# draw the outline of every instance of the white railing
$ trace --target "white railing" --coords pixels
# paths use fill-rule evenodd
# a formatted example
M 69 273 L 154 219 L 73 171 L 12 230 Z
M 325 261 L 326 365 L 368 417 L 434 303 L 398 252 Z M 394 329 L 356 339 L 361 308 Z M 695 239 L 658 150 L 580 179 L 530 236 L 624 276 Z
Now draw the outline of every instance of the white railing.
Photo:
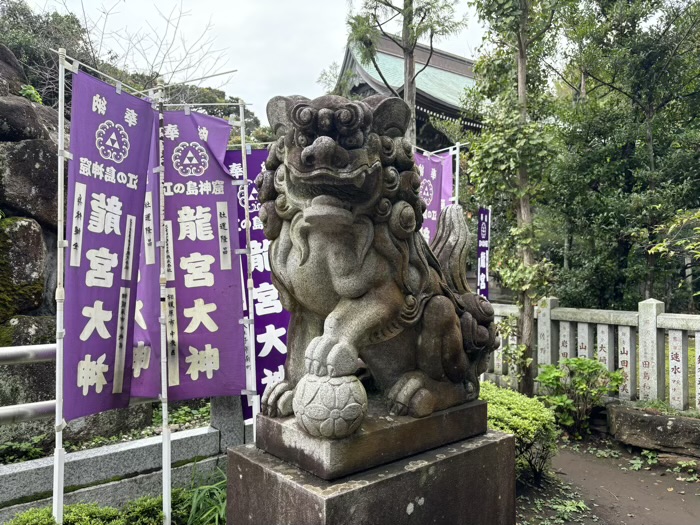
M 542 365 L 557 364 L 561 358 L 578 357 L 597 358 L 610 370 L 622 370 L 624 379 L 619 392 L 620 399 L 633 400 L 663 400 L 679 411 L 691 408 L 689 396 L 691 384 L 695 386 L 695 397 L 692 407 L 700 410 L 700 356 L 695 352 L 696 344 L 700 339 L 700 315 L 668 314 L 664 312 L 664 303 L 653 299 L 640 302 L 637 311 L 619 311 L 569 308 L 558 307 L 558 299 L 551 297 L 541 300 L 535 310 L 537 325 L 535 371 Z M 504 357 L 504 346 L 517 344 L 515 337 L 510 337 L 494 352 L 489 371 L 497 382 L 510 382 L 507 361 Z M 519 315 L 518 308 L 512 305 L 493 304 L 497 321 Z

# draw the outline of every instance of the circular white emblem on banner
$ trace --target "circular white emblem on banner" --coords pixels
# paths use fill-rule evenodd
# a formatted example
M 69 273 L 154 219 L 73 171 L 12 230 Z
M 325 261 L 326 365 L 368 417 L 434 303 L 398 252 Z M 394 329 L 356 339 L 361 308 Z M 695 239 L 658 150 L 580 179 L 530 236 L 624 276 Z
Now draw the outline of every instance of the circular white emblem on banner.
M 428 179 L 422 179 L 419 190 L 421 198 L 425 201 L 426 205 L 429 206 L 433 200 L 434 192 L 432 182 Z
M 105 120 L 98 128 L 96 132 L 96 146 L 101 157 L 106 160 L 111 160 L 117 163 L 121 163 L 127 158 L 130 146 L 129 137 L 123 126 L 110 120 Z
M 209 159 L 206 149 L 197 142 L 181 142 L 174 150 L 172 157 L 173 166 L 180 175 L 184 177 L 198 177 L 204 174 L 208 167 Z

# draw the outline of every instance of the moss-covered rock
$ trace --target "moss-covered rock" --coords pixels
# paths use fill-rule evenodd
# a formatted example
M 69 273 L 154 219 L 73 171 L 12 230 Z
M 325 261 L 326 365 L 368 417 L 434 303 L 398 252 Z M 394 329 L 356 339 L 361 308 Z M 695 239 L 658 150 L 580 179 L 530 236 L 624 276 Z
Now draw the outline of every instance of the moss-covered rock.
M 26 345 L 47 344 L 51 344 L 55 342 L 55 317 L 51 316 L 25 316 L 21 315 L 12 318 L 0 326 L 0 353 L 2 347 Z
M 35 104 L 24 98 L 19 96 L 9 95 L 10 96 L 0 97 L 0 141 L 18 141 L 32 139 L 45 139 L 50 137 L 48 131 L 43 124 L 35 108 Z
M 58 160 L 56 146 L 50 139 L 35 139 L 16 142 L 0 142 L 0 207 L 14 215 L 30 217 L 49 227 L 55 229 L 57 225 L 57 168 Z
M 12 217 L 0 220 L 0 323 L 3 323 L 16 314 L 27 313 L 41 306 L 44 289 L 46 260 L 47 256 L 40 225 L 32 219 L 17 217 Z

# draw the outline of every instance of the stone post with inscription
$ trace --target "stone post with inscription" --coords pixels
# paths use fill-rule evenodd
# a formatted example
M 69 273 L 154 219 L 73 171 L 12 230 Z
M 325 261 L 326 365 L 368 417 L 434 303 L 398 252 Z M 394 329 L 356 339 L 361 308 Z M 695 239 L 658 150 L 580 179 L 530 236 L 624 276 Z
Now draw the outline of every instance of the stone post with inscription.
M 639 327 L 640 383 L 639 394 L 641 400 L 664 400 L 666 387 L 665 364 L 665 343 L 663 330 L 657 327 L 657 317 L 665 311 L 664 303 L 655 299 L 648 299 L 639 303 Z
M 541 299 L 537 307 L 537 364 L 541 366 L 551 364 L 557 364 L 559 356 L 559 324 L 551 320 L 551 310 L 559 306 L 558 298 L 554 297 L 550 297 Z

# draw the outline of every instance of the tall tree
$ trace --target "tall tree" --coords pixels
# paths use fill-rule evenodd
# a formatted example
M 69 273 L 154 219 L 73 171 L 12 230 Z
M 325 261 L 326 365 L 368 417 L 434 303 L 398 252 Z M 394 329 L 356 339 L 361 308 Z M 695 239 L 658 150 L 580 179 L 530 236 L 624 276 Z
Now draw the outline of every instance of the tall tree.
M 349 17 L 348 23 L 350 31 L 349 44 L 356 46 L 363 64 L 372 64 L 391 93 L 399 97 L 397 90 L 388 81 L 377 60 L 377 44 L 381 34 L 392 41 L 402 50 L 404 65 L 403 99 L 411 109 L 411 117 L 406 135 L 412 144 L 416 144 L 416 78 L 429 64 L 433 51 L 433 43 L 445 36 L 459 31 L 465 24 L 465 20 L 456 17 L 455 6 L 458 0 L 363 0 L 359 13 Z M 419 41 L 427 39 L 430 52 L 425 64 L 416 72 L 415 51 Z M 401 30 L 400 35 L 393 34 L 389 28 L 400 25 Z
M 515 225 L 500 245 L 500 272 L 507 286 L 517 292 L 521 313 L 518 323 L 518 336 L 521 349 L 521 392 L 532 394 L 534 385 L 531 367 L 534 355 L 534 304 L 539 286 L 546 278 L 548 263 L 536 260 L 533 199 L 537 197 L 546 178 L 546 168 L 551 156 L 552 133 L 547 129 L 547 82 L 543 62 L 554 46 L 556 34 L 554 17 L 558 7 L 557 0 L 472 0 L 479 17 L 488 25 L 487 38 L 488 49 L 477 65 L 477 90 L 471 93 L 472 103 L 478 104 L 485 126 L 483 133 L 472 140 L 470 163 L 477 191 L 483 202 L 499 204 L 514 216 Z

